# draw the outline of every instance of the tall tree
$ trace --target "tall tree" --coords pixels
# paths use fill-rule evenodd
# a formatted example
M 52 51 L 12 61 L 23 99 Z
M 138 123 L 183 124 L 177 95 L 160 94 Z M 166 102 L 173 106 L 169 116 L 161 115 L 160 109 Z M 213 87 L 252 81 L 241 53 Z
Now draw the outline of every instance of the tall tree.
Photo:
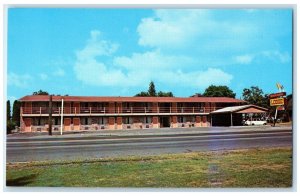
M 155 86 L 152 80 L 149 85 L 148 93 L 150 97 L 151 96 L 153 97 L 157 96 Z
M 32 93 L 34 94 L 32 95 L 49 95 L 49 93 L 45 91 L 40 90 Z
M 158 97 L 174 97 L 172 92 L 165 92 L 159 91 L 157 94 Z
M 13 104 L 13 107 L 12 120 L 17 126 L 20 126 L 20 112 L 21 102 L 16 100 L 15 100 Z
M 6 120 L 9 121 L 11 120 L 11 111 L 10 100 L 7 100 L 7 116 Z
M 174 97 L 173 93 L 172 92 L 168 92 L 158 91 L 160 92 L 156 93 L 155 85 L 153 81 L 152 80 L 149 84 L 149 87 L 147 92 L 143 91 L 135 95 L 135 96 L 146 97 Z
M 149 96 L 148 92 L 145 92 L 143 91 L 139 93 L 134 96 L 141 97 L 148 97 Z
M 257 86 L 251 86 L 249 90 L 248 88 L 243 89 L 243 95 L 242 93 L 243 99 L 244 100 L 246 101 L 250 104 L 252 104 L 267 108 L 269 108 L 269 103 L 268 94 L 264 94 L 262 89 L 261 89 Z
M 235 98 L 236 94 L 230 89 L 228 88 L 230 87 L 224 86 L 220 86 L 210 85 L 207 89 L 206 87 L 205 93 L 204 91 L 203 96 L 208 97 L 228 97 Z

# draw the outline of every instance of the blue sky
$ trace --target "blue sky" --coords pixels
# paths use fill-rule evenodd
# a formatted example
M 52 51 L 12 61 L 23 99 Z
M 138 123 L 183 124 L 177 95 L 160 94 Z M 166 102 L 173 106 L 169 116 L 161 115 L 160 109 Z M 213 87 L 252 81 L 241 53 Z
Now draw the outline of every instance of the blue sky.
M 8 32 L 7 97 L 11 100 L 20 98 L 40 89 L 47 91 L 52 94 L 90 96 L 132 96 L 141 91 L 146 91 L 151 80 L 155 83 L 157 91 L 172 91 L 175 96 L 184 97 L 203 92 L 210 85 L 226 85 L 237 94 L 237 98 L 241 97 L 243 89 L 258 85 L 266 93 L 277 92 L 276 83 L 280 81 L 288 94 L 292 93 L 292 9 L 160 9 L 156 10 L 148 9 L 87 9 L 37 8 L 9 8 L 8 13 Z

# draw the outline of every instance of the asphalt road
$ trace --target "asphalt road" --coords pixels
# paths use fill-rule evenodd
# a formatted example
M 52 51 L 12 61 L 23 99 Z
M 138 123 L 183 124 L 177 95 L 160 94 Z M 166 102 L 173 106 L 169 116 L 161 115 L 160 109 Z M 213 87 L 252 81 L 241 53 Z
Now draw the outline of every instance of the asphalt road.
M 251 129 L 227 129 L 219 129 L 210 132 L 202 131 L 186 132 L 163 134 L 133 135 L 82 135 L 76 135 L 65 137 L 32 137 L 28 138 L 20 137 L 7 138 L 6 152 L 6 158 L 7 162 L 22 162 L 31 161 L 54 160 L 86 159 L 90 158 L 111 157 L 134 155 L 152 155 L 170 153 L 178 153 L 196 151 L 205 151 L 265 147 L 292 146 L 292 128 L 271 129 L 273 128 L 255 130 Z

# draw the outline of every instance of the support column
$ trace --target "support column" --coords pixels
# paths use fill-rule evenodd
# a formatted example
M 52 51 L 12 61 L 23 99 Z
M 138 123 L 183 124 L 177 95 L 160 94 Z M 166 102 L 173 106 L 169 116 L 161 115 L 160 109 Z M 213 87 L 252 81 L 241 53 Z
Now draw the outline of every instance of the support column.
M 195 126 L 197 127 L 201 127 L 201 116 L 196 116 L 195 120 L 196 118 L 196 122 Z
M 178 126 L 177 120 L 177 116 L 172 116 L 172 126 L 170 127 L 175 128 L 179 127 Z
M 159 126 L 158 117 L 156 116 L 154 116 L 152 120 L 153 124 L 153 128 L 159 128 Z
M 202 119 L 202 125 L 203 127 L 207 127 L 208 125 L 207 120 L 207 116 L 203 116 Z
M 173 113 L 177 113 L 177 103 L 173 102 L 172 101 L 171 112 Z
M 115 103 L 113 102 L 109 102 L 108 114 L 109 113 L 115 113 Z
M 156 102 L 152 104 L 152 113 L 159 113 L 158 108 L 158 102 L 157 104 Z

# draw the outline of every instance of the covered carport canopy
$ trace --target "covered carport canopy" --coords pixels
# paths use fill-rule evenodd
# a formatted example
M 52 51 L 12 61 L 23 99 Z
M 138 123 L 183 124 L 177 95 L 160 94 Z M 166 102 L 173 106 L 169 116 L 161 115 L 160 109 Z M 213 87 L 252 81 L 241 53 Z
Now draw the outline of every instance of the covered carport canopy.
M 265 113 L 269 110 L 268 109 L 254 105 L 243 105 L 241 106 L 235 106 L 223 108 L 212 112 L 211 113 L 212 118 L 211 119 L 211 124 L 217 126 L 226 126 L 241 125 L 242 121 L 242 114 Z

